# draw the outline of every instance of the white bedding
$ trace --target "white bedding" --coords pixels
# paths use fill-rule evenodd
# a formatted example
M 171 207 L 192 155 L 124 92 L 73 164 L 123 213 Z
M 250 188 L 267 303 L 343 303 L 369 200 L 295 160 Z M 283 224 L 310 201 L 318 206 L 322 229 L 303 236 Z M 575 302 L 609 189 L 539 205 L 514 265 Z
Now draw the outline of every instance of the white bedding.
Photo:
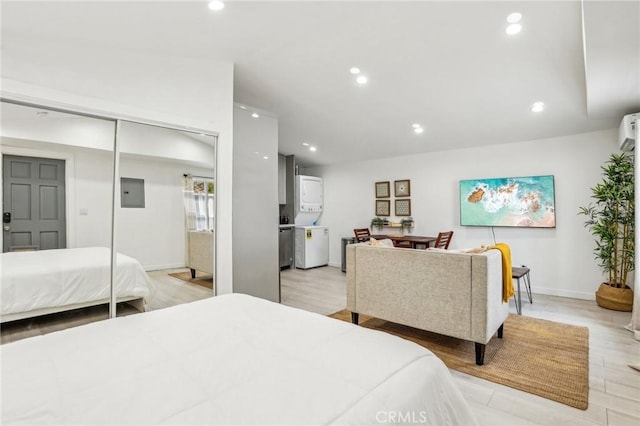
M 1 309 L 0 314 L 4 315 L 31 311 L 46 308 L 64 306 L 108 299 L 110 295 L 109 283 L 110 279 L 110 249 L 102 247 L 78 248 L 3 253 L 0 255 Z M 118 253 L 116 275 L 114 281 L 117 297 L 148 298 L 152 291 L 151 282 L 138 260 Z
M 409 341 L 337 320 L 244 295 L 231 294 L 155 311 L 108 320 L 3 345 L 0 349 L 2 360 L 1 424 L 180 424 L 267 424 L 290 425 L 330 424 L 394 424 L 475 425 L 476 421 L 444 364 L 431 352 Z

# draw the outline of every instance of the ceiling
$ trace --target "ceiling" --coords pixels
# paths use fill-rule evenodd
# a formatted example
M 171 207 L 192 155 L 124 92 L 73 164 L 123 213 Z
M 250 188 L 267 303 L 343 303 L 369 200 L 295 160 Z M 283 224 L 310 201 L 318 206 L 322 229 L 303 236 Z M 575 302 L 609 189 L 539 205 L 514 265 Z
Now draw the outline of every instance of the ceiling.
M 2 37 L 56 40 L 63 43 L 125 49 L 234 62 L 234 102 L 272 112 L 279 120 L 279 152 L 295 155 L 302 165 L 312 166 L 554 137 L 617 127 L 623 114 L 640 111 L 640 1 L 584 2 L 585 41 L 583 45 L 582 3 L 578 1 L 485 2 L 385 1 L 227 1 L 225 9 L 217 13 L 207 9 L 207 1 L 79 2 L 2 2 Z M 521 12 L 523 31 L 512 37 L 505 33 L 507 14 Z M 355 65 L 370 79 L 367 85 L 357 85 L 349 71 Z M 534 114 L 529 107 L 538 100 L 545 103 L 545 111 Z M 425 128 L 421 135 L 413 132 L 414 122 Z M 318 147 L 311 153 L 303 142 Z

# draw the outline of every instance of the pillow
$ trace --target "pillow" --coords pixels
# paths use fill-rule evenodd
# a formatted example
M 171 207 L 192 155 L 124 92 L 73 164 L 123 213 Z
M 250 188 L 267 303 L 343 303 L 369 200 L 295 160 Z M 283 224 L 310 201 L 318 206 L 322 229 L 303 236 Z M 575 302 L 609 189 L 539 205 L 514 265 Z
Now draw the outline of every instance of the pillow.
M 483 252 L 487 251 L 487 247 L 483 246 L 475 248 L 463 249 L 468 253 L 483 253 Z
M 475 248 L 453 249 L 432 248 L 432 247 L 428 248 L 428 250 L 432 251 L 454 253 L 481 253 L 486 251 L 488 249 L 487 248 L 483 246 L 481 247 Z
M 438 252 L 440 252 L 447 253 L 452 251 L 445 249 L 441 248 L 429 247 L 426 249 L 429 251 Z
M 393 248 L 394 246 L 392 240 L 388 239 L 385 239 L 377 240 L 374 238 L 370 238 L 370 242 L 371 246 L 384 247 L 389 247 Z

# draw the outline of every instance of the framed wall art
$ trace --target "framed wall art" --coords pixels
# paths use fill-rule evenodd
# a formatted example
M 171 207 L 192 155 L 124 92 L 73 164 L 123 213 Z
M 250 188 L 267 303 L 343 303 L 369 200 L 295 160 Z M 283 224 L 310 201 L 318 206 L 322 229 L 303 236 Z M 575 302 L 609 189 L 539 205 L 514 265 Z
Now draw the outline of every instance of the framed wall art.
M 376 182 L 375 184 L 375 188 L 376 198 L 389 198 L 390 196 L 390 182 L 388 181 L 383 181 L 381 182 Z
M 409 197 L 410 195 L 410 180 L 406 179 L 407 180 L 398 180 L 394 181 L 395 187 L 395 197 Z
M 528 227 L 551 228 L 556 227 L 554 176 L 550 175 L 540 176 L 514 177 L 460 180 L 460 226 L 509 227 Z
M 376 216 L 390 216 L 390 200 L 376 200 Z
M 395 215 L 398 216 L 411 216 L 411 200 L 409 199 L 402 199 L 400 200 L 395 200 Z

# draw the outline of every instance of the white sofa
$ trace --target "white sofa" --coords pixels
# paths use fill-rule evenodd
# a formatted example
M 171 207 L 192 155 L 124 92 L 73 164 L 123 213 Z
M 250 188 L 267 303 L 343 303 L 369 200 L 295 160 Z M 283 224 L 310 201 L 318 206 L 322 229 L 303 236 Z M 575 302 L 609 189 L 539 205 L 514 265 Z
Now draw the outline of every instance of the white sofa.
M 196 278 L 196 271 L 200 271 L 212 275 L 214 274 L 214 252 L 213 239 L 214 233 L 210 231 L 189 231 L 188 233 L 187 267 L 191 269 L 191 274 L 192 278 Z
M 347 245 L 347 307 L 352 313 L 352 321 L 358 324 L 358 313 L 432 332 L 475 342 L 476 364 L 483 365 L 485 346 L 496 333 L 502 338 L 503 324 L 508 315 L 508 303 L 502 302 L 502 258 L 499 250 L 490 250 L 477 254 L 440 250 L 421 250 L 372 246 L 367 243 Z

